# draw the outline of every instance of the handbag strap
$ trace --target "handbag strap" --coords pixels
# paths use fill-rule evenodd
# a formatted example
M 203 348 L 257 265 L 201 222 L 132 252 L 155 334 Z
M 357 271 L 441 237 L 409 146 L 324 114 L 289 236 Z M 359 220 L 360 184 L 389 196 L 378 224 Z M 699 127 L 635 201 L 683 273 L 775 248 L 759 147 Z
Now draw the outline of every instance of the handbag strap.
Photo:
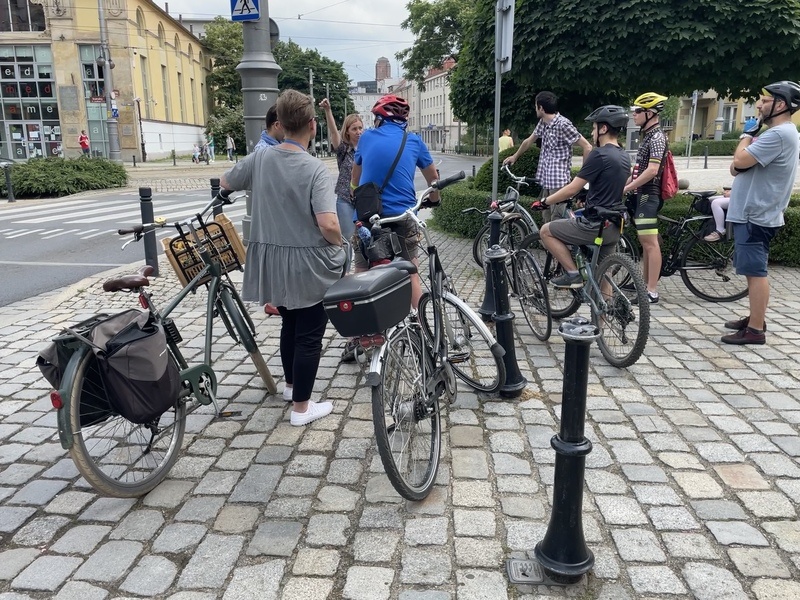
M 407 130 L 403 129 L 403 135 L 400 147 L 396 156 L 379 190 L 380 193 L 382 194 L 390 179 L 400 159 L 406 143 L 407 135 Z

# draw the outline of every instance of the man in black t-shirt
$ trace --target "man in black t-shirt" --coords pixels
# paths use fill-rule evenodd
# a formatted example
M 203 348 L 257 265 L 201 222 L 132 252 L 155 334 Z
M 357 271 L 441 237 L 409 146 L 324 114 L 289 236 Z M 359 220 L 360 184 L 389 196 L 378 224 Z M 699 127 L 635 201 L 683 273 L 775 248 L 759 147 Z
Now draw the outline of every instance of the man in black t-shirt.
M 540 231 L 542 243 L 564 268 L 564 274 L 551 280 L 554 287 L 567 288 L 581 288 L 584 283 L 567 245 L 581 245 L 594 243 L 602 219 L 597 216 L 596 207 L 610 208 L 621 203 L 623 189 L 630 172 L 630 161 L 627 154 L 618 144 L 619 131 L 628 123 L 628 116 L 622 106 L 606 105 L 595 110 L 584 120 L 592 122 L 592 140 L 597 147 L 590 153 L 576 177 L 567 185 L 551 195 L 532 205 L 534 209 L 543 210 L 550 206 L 565 201 L 579 192 L 586 184 L 590 185 L 583 215 L 574 218 L 551 221 L 545 224 Z M 600 259 L 612 252 L 619 238 L 620 232 L 618 224 L 611 223 L 603 230 L 603 240 L 600 251 Z

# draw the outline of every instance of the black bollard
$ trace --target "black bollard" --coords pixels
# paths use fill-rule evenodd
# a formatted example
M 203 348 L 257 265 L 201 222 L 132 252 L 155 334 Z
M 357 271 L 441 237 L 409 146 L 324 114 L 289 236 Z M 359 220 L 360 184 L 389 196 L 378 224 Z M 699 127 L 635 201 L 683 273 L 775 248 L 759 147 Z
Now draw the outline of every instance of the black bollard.
M 500 396 L 506 398 L 515 398 L 520 396 L 527 383 L 519 369 L 515 353 L 515 345 L 513 327 L 514 314 L 510 310 L 507 275 L 505 263 L 509 255 L 509 251 L 497 245 L 492 245 L 484 255 L 484 260 L 490 264 L 490 271 L 492 275 L 492 288 L 496 310 L 492 317 L 495 323 L 497 341 L 505 351 L 503 358 L 506 370 L 505 382 L 500 388 Z
M 155 228 L 145 233 L 144 238 L 145 260 L 146 265 L 152 266 L 154 270 L 153 277 L 159 276 L 158 259 Z M 154 214 L 152 202 L 152 193 L 151 188 L 145 187 L 139 188 L 141 218 L 143 223 L 154 223 Z
M 472 165 L 472 177 L 474 178 L 476 174 L 476 166 L 474 165 Z
M 216 197 L 220 190 L 220 178 L 211 178 L 210 181 L 211 191 L 211 195 L 212 199 Z M 216 216 L 223 213 L 223 205 L 219 204 L 213 208 L 213 215 Z
M 592 444 L 584 435 L 590 345 L 599 337 L 599 329 L 583 317 L 575 317 L 561 324 L 559 330 L 566 343 L 563 381 L 560 432 L 551 439 L 551 444 L 556 452 L 553 505 L 551 519 L 544 539 L 535 546 L 534 554 L 544 572 L 551 580 L 564 584 L 577 583 L 593 566 L 594 558 L 585 541 L 582 523 L 582 503 L 585 468 L 585 457 L 591 452 Z
M 173 167 L 174 166 L 176 166 L 176 153 L 174 149 L 173 148 L 171 155 L 172 154 Z
M 491 270 L 484 251 L 485 292 L 481 307 L 477 311 L 481 316 L 483 321 L 487 322 L 491 321 L 496 311 L 495 302 L 495 295 L 493 291 Z M 488 244 L 488 248 L 492 248 L 495 245 L 499 245 L 500 234 L 500 230 L 502 222 L 502 215 L 497 212 L 492 212 L 488 218 L 490 226 L 490 232 Z
M 136 155 L 132 155 L 132 157 L 133 167 L 136 168 Z
M 708 165 L 709 147 L 706 145 L 704 148 L 704 169 L 708 169 Z
M 11 177 L 11 173 L 12 163 L 8 162 L 3 165 L 7 190 L 8 203 L 12 203 L 16 202 L 13 190 L 13 185 Z

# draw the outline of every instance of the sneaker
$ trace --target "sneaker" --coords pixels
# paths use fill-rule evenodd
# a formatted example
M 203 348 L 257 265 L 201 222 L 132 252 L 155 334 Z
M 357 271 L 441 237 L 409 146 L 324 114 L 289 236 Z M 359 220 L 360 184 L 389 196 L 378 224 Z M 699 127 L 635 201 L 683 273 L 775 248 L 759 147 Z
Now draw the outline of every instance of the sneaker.
M 331 402 L 320 402 L 318 403 L 309 401 L 305 412 L 301 413 L 296 412 L 293 410 L 290 416 L 290 422 L 292 426 L 303 426 L 323 417 L 328 415 L 332 412 L 333 406 Z
M 741 319 L 727 321 L 724 325 L 725 328 L 737 331 L 741 331 L 749 326 L 749 315 Z M 767 324 L 765 320 L 764 325 L 764 331 L 768 330 L 767 329 Z
M 359 347 L 359 342 L 357 338 L 353 338 L 348 340 L 345 346 L 341 356 L 340 362 L 345 363 L 351 363 L 356 361 L 356 353 Z
M 576 289 L 584 286 L 584 282 L 583 278 L 579 272 L 573 275 L 565 272 L 561 275 L 553 278 L 551 280 L 552 285 L 557 288 L 563 288 Z
M 283 400 L 287 402 L 292 402 L 293 388 L 284 388 L 283 392 L 282 393 Z
M 273 305 L 269 303 L 268 303 L 264 305 L 264 312 L 268 315 L 278 315 L 280 314 L 277 308 Z
M 647 294 L 648 300 L 650 304 L 655 304 L 659 303 L 659 298 L 660 298 L 659 294 L 650 292 L 648 290 Z M 638 296 L 634 296 L 634 297 L 630 299 L 631 304 L 638 305 Z
M 704 236 L 703 240 L 710 243 L 717 242 L 721 240 L 723 236 L 723 233 L 716 230 L 705 236 Z
M 745 328 L 734 333 L 722 337 L 721 340 L 723 343 L 736 345 L 755 344 L 761 345 L 765 344 L 765 332 L 759 332 L 749 327 L 745 327 Z

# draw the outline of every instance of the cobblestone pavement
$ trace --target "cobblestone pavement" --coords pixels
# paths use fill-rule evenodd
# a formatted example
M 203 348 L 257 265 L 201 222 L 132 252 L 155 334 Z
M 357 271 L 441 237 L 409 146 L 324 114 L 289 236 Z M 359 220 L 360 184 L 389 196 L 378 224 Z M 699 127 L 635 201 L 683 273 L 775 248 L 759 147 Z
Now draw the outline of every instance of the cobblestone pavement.
M 314 394 L 335 401 L 334 414 L 305 428 L 290 427 L 284 402 L 266 395 L 246 355 L 222 335 L 214 346 L 222 399 L 242 417 L 216 421 L 208 411 L 191 415 L 181 456 L 165 482 L 139 501 L 102 498 L 86 485 L 59 444 L 47 386 L 33 364 L 36 353 L 58 329 L 96 310 L 129 306 L 131 297 L 102 295 L 98 276 L 69 289 L 0 309 L 0 600 L 153 597 L 177 600 L 359 599 L 442 600 L 582 598 L 586 600 L 800 598 L 800 524 L 796 515 L 800 494 L 800 411 L 798 283 L 797 271 L 775 268 L 767 346 L 727 347 L 718 343 L 722 321 L 744 313 L 745 304 L 719 305 L 697 301 L 675 277 L 663 281 L 661 303 L 653 306 L 651 337 L 642 360 L 625 371 L 610 367 L 593 347 L 588 391 L 587 434 L 594 446 L 587 460 L 583 519 L 586 539 L 597 560 L 588 577 L 570 588 L 509 586 L 503 565 L 508 557 L 525 557 L 544 535 L 551 511 L 555 455 L 549 444 L 559 422 L 564 346 L 558 334 L 547 343 L 538 342 L 518 321 L 517 355 L 528 386 L 519 400 L 480 397 L 461 386 L 458 402 L 444 409 L 445 434 L 439 478 L 429 498 L 419 504 L 400 500 L 386 479 L 374 444 L 368 391 L 359 366 L 338 364 L 342 340 L 329 328 Z M 443 256 L 463 295 L 475 306 L 480 301 L 483 279 L 470 263 L 470 242 L 439 236 Z M 198 292 L 177 317 L 189 351 L 198 349 L 204 297 Z M 254 309 L 261 346 L 277 377 L 278 320 Z M 165 263 L 154 289 L 166 295 L 177 287 Z

